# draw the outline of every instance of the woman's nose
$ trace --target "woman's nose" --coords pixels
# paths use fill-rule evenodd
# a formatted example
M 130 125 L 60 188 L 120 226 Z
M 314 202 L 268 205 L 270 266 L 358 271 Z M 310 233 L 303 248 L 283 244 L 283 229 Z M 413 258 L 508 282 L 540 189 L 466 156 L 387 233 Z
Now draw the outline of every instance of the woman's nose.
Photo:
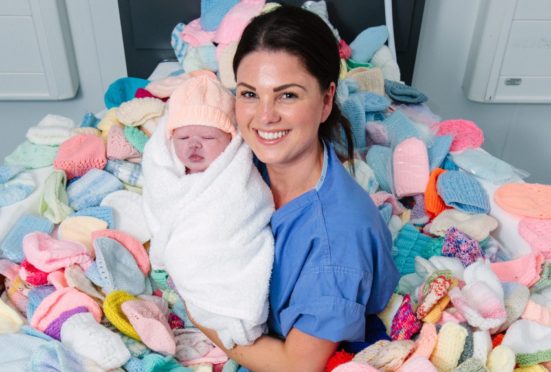
M 270 124 L 279 121 L 279 114 L 276 107 L 275 103 L 271 100 L 264 100 L 261 104 L 259 108 L 259 118 L 262 124 Z

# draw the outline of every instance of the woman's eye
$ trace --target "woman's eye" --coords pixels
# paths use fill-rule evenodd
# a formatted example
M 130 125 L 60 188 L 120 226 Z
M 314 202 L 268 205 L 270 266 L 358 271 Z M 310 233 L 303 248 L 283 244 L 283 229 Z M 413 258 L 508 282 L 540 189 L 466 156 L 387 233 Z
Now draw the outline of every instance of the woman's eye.
M 256 96 L 257 95 L 253 92 L 251 91 L 241 91 L 240 94 L 241 97 L 246 98 L 255 98 Z
M 284 92 L 281 96 L 281 98 L 286 99 L 292 99 L 297 98 L 297 95 L 295 93 L 291 92 Z

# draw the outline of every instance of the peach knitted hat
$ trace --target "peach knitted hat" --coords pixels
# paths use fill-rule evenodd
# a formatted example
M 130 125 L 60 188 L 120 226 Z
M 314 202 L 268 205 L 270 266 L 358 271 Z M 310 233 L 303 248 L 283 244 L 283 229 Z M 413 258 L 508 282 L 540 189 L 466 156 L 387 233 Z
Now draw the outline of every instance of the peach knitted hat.
M 544 219 L 551 219 L 551 185 L 520 183 L 513 183 L 503 185 L 497 189 L 494 195 L 494 201 L 502 208 L 506 211 L 513 214 L 528 217 Z
M 180 127 L 191 125 L 201 125 L 214 127 L 235 136 L 236 132 L 236 125 L 234 111 L 234 98 L 230 91 L 223 87 L 213 74 L 204 73 L 190 78 L 184 81 L 173 93 L 169 101 L 169 106 L 167 128 L 168 136 L 171 137 L 173 130 Z
M 61 144 L 59 148 L 55 159 L 53 163 L 54 168 L 64 170 L 68 179 L 84 175 L 87 171 L 93 168 L 102 169 L 105 167 L 107 161 L 106 156 L 106 147 L 101 137 L 93 135 L 80 134 L 69 139 Z

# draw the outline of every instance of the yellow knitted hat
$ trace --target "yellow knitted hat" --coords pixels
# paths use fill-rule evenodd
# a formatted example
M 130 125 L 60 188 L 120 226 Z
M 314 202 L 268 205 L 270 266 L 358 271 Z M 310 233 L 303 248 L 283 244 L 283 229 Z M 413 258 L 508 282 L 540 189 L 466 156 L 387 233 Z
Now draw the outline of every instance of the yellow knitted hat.
M 436 346 L 430 358 L 430 360 L 436 367 L 439 371 L 452 371 L 456 366 L 464 348 L 466 338 L 468 334 L 467 330 L 460 325 L 452 322 L 448 322 L 443 325 L 438 334 Z
M 127 301 L 136 299 L 136 297 L 127 292 L 120 290 L 116 290 L 109 293 L 106 297 L 103 303 L 103 311 L 108 320 L 120 331 L 124 334 L 136 340 L 140 341 L 142 340 L 121 309 L 122 304 Z
M 490 372 L 498 372 L 509 371 L 513 370 L 516 363 L 515 354 L 510 348 L 504 345 L 500 345 L 492 350 L 488 358 L 487 367 Z
M 107 222 L 98 218 L 89 216 L 76 216 L 72 217 L 69 217 L 62 221 L 58 228 L 58 235 L 59 239 L 79 242 L 85 245 L 89 254 L 94 258 L 95 256 L 95 252 L 92 243 L 91 235 L 94 231 L 106 229 L 108 226 Z

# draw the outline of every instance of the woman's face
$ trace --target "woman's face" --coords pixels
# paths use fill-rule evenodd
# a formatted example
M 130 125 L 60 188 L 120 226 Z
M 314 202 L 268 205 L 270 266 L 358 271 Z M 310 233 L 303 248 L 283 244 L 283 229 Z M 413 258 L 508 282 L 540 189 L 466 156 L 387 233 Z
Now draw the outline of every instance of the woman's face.
M 318 129 L 321 123 L 326 120 L 331 111 L 335 87 L 333 82 L 327 91 L 322 92 L 316 79 L 307 71 L 298 57 L 281 51 L 255 51 L 242 59 L 236 74 L 237 85 L 236 94 L 236 117 L 241 134 L 261 161 L 272 167 L 292 165 L 310 156 L 317 156 L 321 150 L 318 140 Z

